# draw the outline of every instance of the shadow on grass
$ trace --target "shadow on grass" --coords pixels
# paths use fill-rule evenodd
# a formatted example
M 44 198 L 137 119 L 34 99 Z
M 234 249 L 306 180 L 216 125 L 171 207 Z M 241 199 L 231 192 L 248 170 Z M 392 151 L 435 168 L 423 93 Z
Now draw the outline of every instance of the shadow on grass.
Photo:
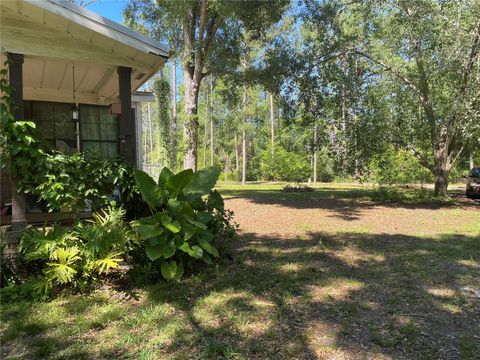
M 191 284 L 161 285 L 150 290 L 149 301 L 153 303 L 168 302 L 183 312 L 197 335 L 196 346 L 204 350 L 209 357 L 223 357 L 229 352 L 241 354 L 246 358 L 299 358 L 310 359 L 334 356 L 338 353 L 354 358 L 385 355 L 401 358 L 474 358 L 480 349 L 474 334 L 480 334 L 479 297 L 463 289 L 476 283 L 479 274 L 478 269 L 467 264 L 474 257 L 478 265 L 480 249 L 480 237 L 451 236 L 439 239 L 421 238 L 398 235 L 370 235 L 351 233 L 337 235 L 313 233 L 306 239 L 288 239 L 260 238 L 252 234 L 244 234 L 242 243 L 237 250 L 236 263 L 228 264 L 206 276 L 199 286 L 192 288 Z M 170 345 L 170 351 L 188 348 L 192 344 L 184 343 L 181 337 Z
M 450 199 L 437 199 L 433 197 L 433 191 L 426 189 L 404 189 L 392 187 L 388 188 L 345 188 L 317 187 L 314 192 L 306 193 L 285 193 L 280 189 L 256 189 L 247 187 L 243 189 L 232 189 L 224 188 L 219 190 L 227 199 L 245 199 L 259 205 L 278 205 L 284 207 L 296 209 L 326 209 L 334 212 L 336 217 L 349 221 L 360 219 L 361 211 L 380 206 L 391 208 L 420 209 L 448 209 L 460 207 L 477 210 L 480 202 L 472 199 L 468 199 L 458 190 L 449 191 Z
M 148 334 L 143 338 L 139 337 L 135 346 L 130 343 L 112 345 L 108 353 L 98 354 L 94 343 L 104 340 L 93 337 L 90 344 L 82 337 L 92 325 L 77 329 L 79 334 L 49 335 L 48 330 L 56 326 L 55 319 L 32 320 L 27 305 L 14 307 L 2 314 L 4 346 L 15 339 L 15 346 L 26 349 L 24 358 L 55 358 L 58 350 L 70 347 L 69 358 L 139 358 L 138 353 L 148 348 L 150 358 L 176 358 L 311 359 L 340 357 L 356 359 L 369 357 L 467 359 L 477 357 L 480 329 L 480 299 L 475 290 L 479 285 L 480 237 L 453 235 L 436 238 L 425 238 L 401 235 L 317 232 L 301 238 L 260 237 L 255 234 L 241 234 L 236 244 L 234 261 L 224 261 L 200 274 L 188 276 L 179 283 L 162 283 L 143 289 L 146 295 L 142 304 L 97 325 L 107 329 L 115 320 L 122 324 L 116 331 Z M 103 300 L 96 301 L 74 297 L 61 306 L 66 316 L 76 316 L 72 321 L 79 321 L 96 307 L 108 306 Z M 155 343 L 155 339 L 168 333 L 168 339 Z

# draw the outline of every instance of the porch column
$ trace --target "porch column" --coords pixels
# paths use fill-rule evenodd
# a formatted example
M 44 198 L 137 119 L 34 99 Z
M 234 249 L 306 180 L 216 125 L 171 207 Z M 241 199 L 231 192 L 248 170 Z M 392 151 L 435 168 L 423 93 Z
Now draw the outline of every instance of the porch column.
M 7 55 L 9 62 L 9 85 L 13 88 L 12 99 L 14 103 L 13 114 L 16 120 L 24 120 L 23 91 L 23 66 L 24 58 L 23 54 L 8 53 Z M 11 230 L 14 231 L 20 231 L 24 229 L 27 223 L 25 213 L 25 197 L 23 193 L 17 192 L 16 179 L 11 176 L 12 202 L 12 207 Z
M 124 158 L 128 162 L 135 166 L 136 164 L 136 146 L 134 112 L 131 105 L 131 77 L 132 69 L 129 67 L 118 66 L 119 90 L 119 95 L 121 106 L 121 113 L 119 117 L 119 147 L 120 153 Z

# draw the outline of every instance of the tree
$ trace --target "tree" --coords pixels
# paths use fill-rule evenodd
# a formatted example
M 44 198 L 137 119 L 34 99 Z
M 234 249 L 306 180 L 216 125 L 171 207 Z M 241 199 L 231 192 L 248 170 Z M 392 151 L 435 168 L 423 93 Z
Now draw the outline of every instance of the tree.
M 203 0 L 178 1 L 158 0 L 155 4 L 139 0 L 131 0 L 124 13 L 131 26 L 137 22 L 143 23 L 145 27 L 160 36 L 159 30 L 165 29 L 160 23 L 163 19 L 168 25 L 181 30 L 182 38 L 178 50 L 181 54 L 183 71 L 184 93 L 184 126 L 187 144 L 184 167 L 196 170 L 197 166 L 198 125 L 198 97 L 202 80 L 207 74 L 234 72 L 238 65 L 240 55 L 238 46 L 242 28 L 259 35 L 272 24 L 279 20 L 289 2 L 285 0 L 253 1 Z
M 452 1 L 448 2 L 431 0 L 409 2 L 398 0 L 387 1 L 375 0 L 364 2 L 333 0 L 320 2 L 305 0 L 303 19 L 306 32 L 299 81 L 301 92 L 299 98 L 310 104 L 315 97 L 324 99 L 316 102 L 328 113 L 331 99 L 339 98 L 340 112 L 333 107 L 332 135 L 340 140 L 336 157 L 354 160 L 353 165 L 356 177 L 360 174 L 362 162 L 367 165 L 371 156 L 386 149 L 392 142 L 398 149 L 404 148 L 411 152 L 423 166 L 431 171 L 435 178 L 435 195 L 446 196 L 450 170 L 478 132 L 475 127 L 479 120 L 480 79 L 479 75 L 480 25 L 480 3 L 476 1 Z M 348 155 L 350 147 L 354 156 Z
M 401 91 L 408 91 L 410 95 L 410 103 L 402 104 L 422 109 L 421 113 L 406 120 L 413 130 L 410 141 L 404 143 L 418 158 L 421 163 L 435 175 L 435 196 L 447 196 L 448 177 L 453 165 L 466 146 L 466 142 L 472 133 L 474 124 L 480 121 L 479 103 L 480 93 L 480 3 L 476 1 L 451 1 L 447 3 L 431 0 L 418 2 L 393 1 L 389 2 L 373 1 L 367 6 L 359 7 L 351 6 L 350 11 L 357 16 L 359 27 L 370 26 L 366 38 L 350 49 L 356 54 L 370 61 L 372 67 L 383 73 L 387 81 L 403 83 Z

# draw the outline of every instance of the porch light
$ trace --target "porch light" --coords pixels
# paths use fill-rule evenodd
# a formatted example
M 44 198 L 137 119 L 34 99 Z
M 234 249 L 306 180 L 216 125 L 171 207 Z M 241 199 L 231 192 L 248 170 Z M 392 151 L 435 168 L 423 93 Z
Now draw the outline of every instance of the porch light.
M 80 113 L 78 105 L 75 104 L 71 109 L 71 119 L 73 122 L 77 122 L 79 121 Z

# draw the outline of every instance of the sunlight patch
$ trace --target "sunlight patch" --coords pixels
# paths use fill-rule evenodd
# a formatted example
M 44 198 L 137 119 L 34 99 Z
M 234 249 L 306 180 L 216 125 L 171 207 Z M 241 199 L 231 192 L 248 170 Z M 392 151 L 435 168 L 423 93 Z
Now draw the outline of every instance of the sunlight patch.
M 298 263 L 289 263 L 282 265 L 279 267 L 280 271 L 287 273 L 292 272 L 298 272 L 305 267 L 305 266 Z
M 447 298 L 451 298 L 455 296 L 455 292 L 453 289 L 447 288 L 428 288 L 427 291 L 430 294 L 437 297 Z

